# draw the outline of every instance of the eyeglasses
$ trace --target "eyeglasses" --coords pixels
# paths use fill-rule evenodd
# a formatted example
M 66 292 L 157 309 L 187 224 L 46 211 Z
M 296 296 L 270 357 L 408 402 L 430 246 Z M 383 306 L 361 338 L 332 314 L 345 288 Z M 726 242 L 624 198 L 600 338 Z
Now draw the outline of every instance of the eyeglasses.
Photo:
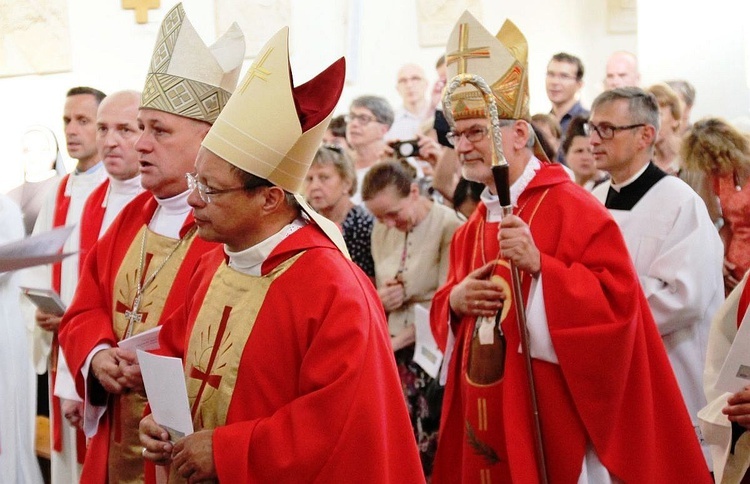
M 193 174 L 189 173 L 185 175 L 188 185 L 188 187 L 191 192 L 197 189 L 200 197 L 203 202 L 207 204 L 212 203 L 214 196 L 237 191 L 244 191 L 250 189 L 244 186 L 224 189 L 214 189 L 198 181 Z
M 584 124 L 584 130 L 587 136 L 591 136 L 595 131 L 602 140 L 606 140 L 613 139 L 617 131 L 628 130 L 645 126 L 645 123 L 641 123 L 624 126 L 615 126 L 605 123 L 598 125 L 588 122 Z
M 459 132 L 457 131 L 451 131 L 446 134 L 446 137 L 448 141 L 452 146 L 456 146 L 460 141 L 461 137 L 465 137 L 470 143 L 476 143 L 482 140 L 489 133 L 489 129 L 486 127 L 481 128 L 475 127 L 464 131 Z
M 377 121 L 376 117 L 364 114 L 355 114 L 351 113 L 345 116 L 345 120 L 348 124 L 354 121 L 358 121 L 363 126 L 367 125 L 373 121 Z

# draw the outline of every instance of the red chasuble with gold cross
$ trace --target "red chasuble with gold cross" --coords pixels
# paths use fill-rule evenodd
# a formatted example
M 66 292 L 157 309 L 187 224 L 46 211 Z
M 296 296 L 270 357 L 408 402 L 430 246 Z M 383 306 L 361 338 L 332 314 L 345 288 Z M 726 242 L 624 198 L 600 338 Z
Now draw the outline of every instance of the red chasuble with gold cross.
M 526 222 L 541 253 L 543 294 L 550 336 L 559 364 L 533 359 L 533 366 L 549 480 L 553 482 L 577 482 L 589 441 L 601 462 L 612 475 L 626 482 L 711 482 L 672 371 L 618 227 L 602 205 L 581 188 L 574 185 L 560 166 L 544 164 L 519 198 L 515 213 Z M 502 327 L 507 343 L 502 376 L 493 382 L 481 384 L 471 379 L 475 318 L 450 319 L 449 293 L 467 274 L 498 255 L 498 223 L 485 223 L 487 209 L 482 203 L 466 224 L 458 229 L 452 242 L 448 280 L 432 299 L 431 322 L 437 341 L 445 346 L 449 320 L 456 338 L 444 399 L 439 441 L 433 476 L 434 483 L 478 482 L 537 482 L 528 386 L 513 309 L 506 314 Z M 529 279 L 523 281 L 524 299 L 528 299 Z M 495 274 L 508 278 L 501 263 Z
M 395 365 L 382 306 L 368 277 L 338 250 L 316 225 L 310 224 L 281 241 L 263 265 L 259 278 L 238 272 L 228 266 L 221 248 L 204 257 L 190 284 L 191 300 L 166 322 L 160 336 L 161 352 L 183 358 L 195 429 L 213 429 L 213 455 L 220 482 L 255 482 L 292 483 L 307 482 L 410 483 L 425 482 Z
M 146 228 L 159 205 L 150 193 L 145 191 L 123 209 L 104 236 L 92 247 L 82 271 L 78 289 L 61 325 L 60 340 L 79 394 L 85 395 L 85 382 L 81 370 L 89 354 L 99 344 L 115 345 L 129 332 L 136 334 L 161 324 L 165 318 L 184 302 L 187 294 L 187 283 L 200 257 L 216 245 L 197 238 L 193 229 L 194 225 L 191 214 L 187 219 L 181 231 L 182 242 L 153 233 Z M 108 477 L 116 477 L 121 482 L 143 482 L 143 461 L 138 436 L 138 423 L 144 411 L 145 399 L 136 393 L 131 393 L 118 396 L 108 395 L 107 411 L 99 422 L 99 427 L 88 447 L 82 475 L 82 482 L 106 482 Z M 139 279 L 144 290 L 139 304 L 134 306 Z M 149 285 L 142 285 L 155 271 L 156 276 Z M 163 263 L 171 252 L 170 260 Z

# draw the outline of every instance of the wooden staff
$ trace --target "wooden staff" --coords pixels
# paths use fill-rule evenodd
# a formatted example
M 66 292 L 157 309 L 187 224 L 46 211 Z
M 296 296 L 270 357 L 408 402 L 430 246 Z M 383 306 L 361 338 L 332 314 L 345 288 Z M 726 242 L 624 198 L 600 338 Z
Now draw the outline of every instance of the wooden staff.
M 493 143 L 492 162 L 492 172 L 498 197 L 504 216 L 512 214 L 513 209 L 510 198 L 509 167 L 503 152 L 499 116 L 496 103 L 490 87 L 481 76 L 463 73 L 456 76 L 448 83 L 443 98 L 444 114 L 451 126 L 456 126 L 452 114 L 451 94 L 459 87 L 465 84 L 471 84 L 481 92 L 488 110 L 487 116 L 490 123 Z M 530 344 L 519 271 L 514 262 L 510 261 L 512 297 L 515 304 L 515 310 L 529 388 L 534 429 L 534 445 L 539 481 L 543 484 L 548 482 L 544 452 L 541 426 L 530 351 Z

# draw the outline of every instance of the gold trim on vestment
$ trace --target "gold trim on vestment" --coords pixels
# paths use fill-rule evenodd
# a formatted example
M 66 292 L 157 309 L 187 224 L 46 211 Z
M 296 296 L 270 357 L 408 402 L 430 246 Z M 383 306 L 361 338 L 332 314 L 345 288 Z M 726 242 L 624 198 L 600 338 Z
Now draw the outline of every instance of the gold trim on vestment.
M 266 275 L 258 277 L 241 273 L 223 264 L 219 267 L 210 284 L 192 329 L 185 357 L 185 367 L 188 395 L 192 411 L 195 430 L 216 428 L 225 424 L 228 410 L 235 388 L 239 368 L 244 350 L 268 291 L 273 282 L 300 258 L 304 251 L 285 261 Z
M 109 477 L 116 477 L 117 482 L 128 483 L 142 483 L 144 478 L 142 450 L 138 435 L 138 428 L 147 400 L 137 393 L 126 393 L 115 398 L 114 404 L 110 405 L 107 416 L 110 420 L 110 444 L 108 460 Z M 159 266 L 180 241 L 151 232 L 145 224 L 133 239 L 119 268 L 113 284 L 113 304 L 112 321 L 113 329 L 118 341 L 122 339 L 127 329 L 128 322 L 124 313 L 131 309 L 137 292 L 138 283 L 136 279 L 139 269 L 144 231 L 149 230 L 145 246 L 144 269 L 143 273 L 147 277 Z M 156 327 L 162 315 L 165 302 L 173 285 L 185 255 L 196 235 L 192 233 L 174 252 L 173 256 L 156 275 L 152 282 L 144 291 L 140 304 L 141 322 L 135 324 L 132 333 L 134 335 Z

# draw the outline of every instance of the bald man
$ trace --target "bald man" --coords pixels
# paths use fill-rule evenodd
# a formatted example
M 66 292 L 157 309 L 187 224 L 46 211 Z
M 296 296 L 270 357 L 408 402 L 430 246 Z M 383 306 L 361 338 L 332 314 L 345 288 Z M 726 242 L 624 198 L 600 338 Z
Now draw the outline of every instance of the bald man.
M 604 84 L 605 90 L 610 90 L 622 87 L 638 87 L 640 83 L 640 73 L 638 69 L 638 62 L 637 58 L 633 53 L 625 51 L 616 51 L 609 58 L 606 65 L 606 76 L 604 80 Z
M 385 136 L 385 140 L 405 140 L 414 139 L 419 132 L 421 124 L 433 114 L 429 109 L 429 104 L 426 97 L 428 85 L 424 70 L 416 64 L 406 64 L 398 70 L 396 88 L 403 102 L 403 106 L 396 111 L 393 123 Z
M 107 229 L 119 212 L 143 190 L 140 183 L 138 155 L 134 145 L 142 131 L 138 125 L 137 118 L 141 95 L 136 91 L 121 91 L 111 94 L 102 100 L 98 107 L 96 121 L 96 147 L 107 174 L 107 179 L 96 188 L 85 201 L 80 222 L 80 261 L 82 265 L 87 253 L 98 239 Z M 54 394 L 62 400 L 62 413 L 71 426 L 80 427 L 83 410 L 82 398 L 75 389 L 75 385 L 64 358 L 59 356 Z

